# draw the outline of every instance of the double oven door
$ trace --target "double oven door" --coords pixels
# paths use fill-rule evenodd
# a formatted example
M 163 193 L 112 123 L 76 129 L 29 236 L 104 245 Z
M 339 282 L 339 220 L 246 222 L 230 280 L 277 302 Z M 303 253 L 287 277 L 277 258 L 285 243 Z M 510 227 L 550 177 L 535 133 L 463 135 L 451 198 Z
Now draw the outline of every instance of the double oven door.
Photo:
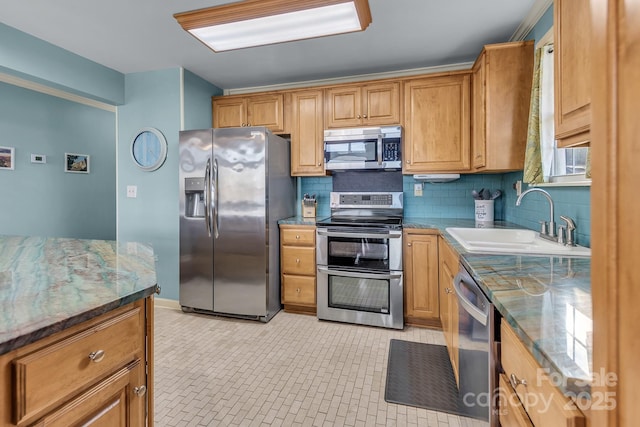
M 350 227 L 346 226 L 336 227 L 317 227 L 317 314 L 319 319 L 330 320 L 399 329 L 403 329 L 403 285 L 402 262 L 402 230 L 392 230 L 381 227 L 372 228 Z

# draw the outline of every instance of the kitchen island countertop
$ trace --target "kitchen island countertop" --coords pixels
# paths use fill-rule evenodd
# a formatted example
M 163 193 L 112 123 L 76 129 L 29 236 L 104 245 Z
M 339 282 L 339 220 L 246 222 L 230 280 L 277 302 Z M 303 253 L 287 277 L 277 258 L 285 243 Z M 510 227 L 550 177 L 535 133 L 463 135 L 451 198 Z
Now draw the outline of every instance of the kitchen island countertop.
M 423 218 L 406 217 L 402 220 L 404 229 L 416 228 L 437 230 L 460 255 L 462 263 L 493 303 L 502 317 L 507 321 L 537 361 L 551 376 L 555 385 L 567 395 L 583 397 L 589 395 L 592 376 L 592 318 L 590 268 L 590 259 L 549 256 L 482 254 L 468 252 L 446 231 L 446 227 L 477 227 L 474 219 Z M 515 224 L 495 220 L 493 227 L 523 228 Z M 296 223 L 296 217 L 287 219 L 287 223 Z
M 139 243 L 110 241 L 0 235 L 0 303 L 2 307 L 0 314 L 0 355 L 8 352 L 132 302 L 146 297 L 154 293 L 157 287 L 154 252 L 151 246 Z

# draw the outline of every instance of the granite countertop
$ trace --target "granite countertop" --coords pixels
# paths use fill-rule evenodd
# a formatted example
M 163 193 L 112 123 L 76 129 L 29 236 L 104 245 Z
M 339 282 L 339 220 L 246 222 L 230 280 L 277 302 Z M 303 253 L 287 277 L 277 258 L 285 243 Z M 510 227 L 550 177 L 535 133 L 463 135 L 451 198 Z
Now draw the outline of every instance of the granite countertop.
M 154 251 L 150 246 L 141 243 L 37 237 L 9 236 L 0 236 L 0 300 L 2 304 L 0 315 L 0 355 L 132 302 L 146 297 L 155 292 L 157 286 Z
M 469 219 L 422 218 L 403 218 L 403 228 L 425 228 L 437 230 L 460 255 L 462 263 L 493 303 L 500 314 L 509 324 L 542 367 L 549 372 L 554 383 L 565 394 L 571 396 L 590 394 L 590 383 L 592 376 L 592 318 L 590 268 L 590 259 L 552 256 L 506 255 L 469 253 L 452 237 L 446 232 L 446 227 L 476 227 L 475 220 Z M 493 227 L 523 228 L 515 224 L 496 220 Z M 286 223 L 296 223 L 296 218 L 289 218 Z

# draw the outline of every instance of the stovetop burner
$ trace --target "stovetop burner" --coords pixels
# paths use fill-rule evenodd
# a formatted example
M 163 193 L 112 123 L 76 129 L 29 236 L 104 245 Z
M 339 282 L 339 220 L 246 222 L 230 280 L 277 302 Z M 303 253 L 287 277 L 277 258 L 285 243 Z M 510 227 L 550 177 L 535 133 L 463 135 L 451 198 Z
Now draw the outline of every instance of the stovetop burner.
M 399 227 L 402 225 L 402 218 L 396 217 L 385 217 L 363 216 L 334 216 L 323 219 L 317 222 L 317 225 L 324 226 L 338 226 L 342 225 L 347 226 L 355 226 L 370 227 L 374 226 Z

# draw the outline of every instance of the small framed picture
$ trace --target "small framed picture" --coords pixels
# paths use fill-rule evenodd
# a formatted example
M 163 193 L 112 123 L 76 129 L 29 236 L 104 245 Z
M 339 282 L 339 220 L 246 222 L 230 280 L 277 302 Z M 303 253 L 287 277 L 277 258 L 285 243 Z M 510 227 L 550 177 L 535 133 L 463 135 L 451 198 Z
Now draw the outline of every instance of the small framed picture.
M 65 172 L 76 173 L 83 173 L 88 174 L 90 170 L 90 156 L 85 154 L 65 153 Z
M 15 147 L 8 147 L 0 146 L 0 169 L 10 170 L 14 170 L 15 160 Z

